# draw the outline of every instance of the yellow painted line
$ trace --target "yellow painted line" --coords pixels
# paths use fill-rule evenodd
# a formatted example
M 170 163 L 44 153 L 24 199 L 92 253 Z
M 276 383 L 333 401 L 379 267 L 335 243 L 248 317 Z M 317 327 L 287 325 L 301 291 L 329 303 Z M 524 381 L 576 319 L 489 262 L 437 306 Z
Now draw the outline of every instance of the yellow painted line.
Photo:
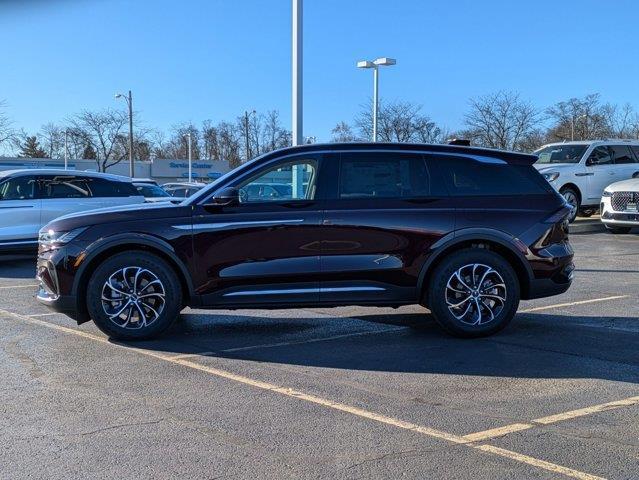
M 584 408 L 553 415 L 539 418 L 532 420 L 533 423 L 546 425 L 593 414 L 625 407 L 633 406 L 639 404 L 639 396 L 635 396 L 624 399 Z
M 457 435 L 406 421 L 342 403 L 334 401 L 286 387 L 280 386 L 191 361 L 186 358 L 172 357 L 162 353 L 131 347 L 127 345 L 111 342 L 106 338 L 89 333 L 0 309 L 0 314 L 19 320 L 74 335 L 164 361 L 170 363 L 206 373 L 246 385 L 318 405 L 330 409 L 342 412 L 394 427 L 418 433 L 433 438 L 461 445 L 535 467 L 581 480 L 606 480 L 599 477 L 504 449 L 483 444 L 477 444 Z
M 527 423 L 517 423 L 492 429 L 469 434 L 465 435 L 463 438 L 469 441 L 476 442 L 483 441 L 504 436 L 513 433 L 529 429 L 533 427 L 534 425 Z
M 479 450 L 504 457 L 542 469 L 555 473 L 582 480 L 602 480 L 602 477 L 589 474 L 565 467 L 522 454 L 494 446 L 485 444 L 475 447 Z
M 463 436 L 464 439 L 475 442 L 489 440 L 544 425 L 548 425 L 568 420 L 603 412 L 631 406 L 639 405 L 639 396 L 634 396 L 628 398 L 565 412 L 531 420 L 529 423 L 516 423 L 488 430 L 473 433 Z
M 615 300 L 619 299 L 628 298 L 630 295 L 618 295 L 616 296 L 612 296 L 593 299 L 579 301 L 545 306 L 537 307 L 521 310 L 519 310 L 519 313 L 526 313 L 546 310 L 560 308 L 599 302 Z
M 38 287 L 38 284 L 31 284 L 27 285 L 18 285 L 4 286 L 0 286 L 0 289 L 6 289 L 25 288 L 33 288 Z

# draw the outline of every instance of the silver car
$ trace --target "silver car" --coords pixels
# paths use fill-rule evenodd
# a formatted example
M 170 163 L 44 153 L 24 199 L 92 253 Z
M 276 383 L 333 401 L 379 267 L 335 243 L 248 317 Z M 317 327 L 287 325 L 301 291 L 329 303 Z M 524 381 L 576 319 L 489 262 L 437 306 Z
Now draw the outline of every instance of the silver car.
M 9 252 L 37 248 L 38 230 L 48 222 L 64 214 L 106 207 L 138 203 L 142 203 L 146 200 L 136 189 L 128 178 L 114 175 L 92 172 L 85 172 L 55 169 L 26 169 L 0 172 L 0 252 Z

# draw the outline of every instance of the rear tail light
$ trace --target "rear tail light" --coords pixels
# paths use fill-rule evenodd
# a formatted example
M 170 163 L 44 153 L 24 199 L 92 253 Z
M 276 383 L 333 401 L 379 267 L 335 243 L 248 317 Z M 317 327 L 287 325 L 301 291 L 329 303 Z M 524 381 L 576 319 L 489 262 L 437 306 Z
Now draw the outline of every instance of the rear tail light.
M 571 211 L 570 207 L 562 207 L 561 209 L 554 213 L 543 222 L 543 223 L 551 225 L 537 243 L 538 246 L 545 247 L 554 244 L 562 243 L 568 240 L 569 228 L 569 218 Z

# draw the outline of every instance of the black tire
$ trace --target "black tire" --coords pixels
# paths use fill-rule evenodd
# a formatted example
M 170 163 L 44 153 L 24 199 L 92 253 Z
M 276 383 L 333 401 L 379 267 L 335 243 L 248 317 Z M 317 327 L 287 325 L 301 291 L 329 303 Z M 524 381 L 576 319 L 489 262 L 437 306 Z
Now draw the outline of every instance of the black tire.
M 520 301 L 520 285 L 514 269 L 503 257 L 486 249 L 472 248 L 458 251 L 451 254 L 440 263 L 430 276 L 428 302 L 434 318 L 448 333 L 458 337 L 471 338 L 491 335 L 505 328 L 515 315 Z M 469 293 L 471 306 L 467 303 L 462 304 L 471 310 L 468 313 L 469 317 L 460 319 L 455 316 L 449 307 L 449 302 L 456 302 L 460 297 L 463 301 L 463 294 L 453 293 L 457 290 L 448 288 L 449 279 L 453 278 L 452 282 L 456 282 L 452 275 L 461 269 L 460 277 L 469 272 L 468 280 L 471 276 L 484 277 L 484 282 L 476 287 L 486 286 L 485 295 L 500 296 L 506 299 L 502 302 L 498 302 L 487 297 L 483 297 L 487 305 L 482 304 L 482 297 L 476 297 L 476 301 Z M 474 325 L 471 323 L 478 318 L 474 312 L 478 303 L 482 319 L 485 314 L 486 320 Z M 489 286 L 499 285 L 499 277 L 503 282 L 504 287 L 490 289 Z M 483 272 L 487 271 L 487 266 L 497 274 L 491 273 L 487 276 L 483 276 Z M 481 268 L 477 267 L 477 273 L 473 273 L 472 266 L 478 264 Z M 491 301 L 495 308 L 489 308 Z M 481 278 L 475 278 L 474 282 L 478 282 Z M 461 295 L 454 299 L 450 296 Z M 452 284 L 452 288 L 458 286 L 458 284 Z M 475 285 L 467 284 L 474 289 Z
M 581 198 L 578 192 L 574 188 L 570 187 L 565 187 L 560 190 L 560 193 L 564 198 L 573 208 L 571 213 L 568 219 L 571 224 L 574 221 L 580 209 L 581 202 Z
M 631 230 L 632 227 L 608 226 L 607 224 L 606 227 L 607 231 L 613 234 L 628 234 Z
M 590 217 L 594 215 L 597 211 L 597 209 L 591 208 L 584 208 L 579 211 L 578 215 L 582 217 Z
M 99 329 L 111 338 L 121 340 L 143 340 L 157 336 L 170 327 L 178 316 L 182 308 L 182 292 L 179 280 L 173 269 L 162 259 L 150 253 L 137 251 L 117 254 L 107 259 L 96 268 L 88 283 L 86 300 L 89 314 Z M 126 308 L 126 312 L 112 320 L 105 309 L 111 309 L 111 313 L 117 312 L 126 302 L 137 307 Z M 150 320 L 148 325 L 143 326 L 142 313 L 145 320 Z M 111 300 L 103 302 L 103 292 Z M 137 282 L 134 294 L 133 287 L 126 286 Z M 110 286 L 106 284 L 113 275 Z M 125 274 L 129 281 L 124 282 Z M 135 277 L 136 271 L 140 273 Z M 121 294 L 126 292 L 126 296 Z

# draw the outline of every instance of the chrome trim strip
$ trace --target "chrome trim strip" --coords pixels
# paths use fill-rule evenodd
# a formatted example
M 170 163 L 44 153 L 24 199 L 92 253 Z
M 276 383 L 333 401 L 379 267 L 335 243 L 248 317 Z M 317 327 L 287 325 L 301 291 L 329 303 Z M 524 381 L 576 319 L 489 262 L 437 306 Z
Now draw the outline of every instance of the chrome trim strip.
M 0 242 L 0 246 L 23 245 L 28 244 L 32 244 L 36 245 L 38 244 L 38 240 L 24 240 L 22 241 L 18 241 Z
M 325 293 L 346 292 L 369 291 L 384 291 L 385 289 L 381 287 L 370 287 L 362 286 L 356 287 L 340 287 L 318 288 L 281 289 L 263 290 L 230 292 L 222 296 L 227 297 L 257 295 L 273 295 L 282 294 L 305 293 Z
M 274 226 L 282 224 L 299 224 L 304 222 L 304 219 L 291 219 L 289 220 L 274 220 L 252 221 L 227 222 L 221 223 L 213 223 L 193 224 L 173 225 L 172 228 L 183 230 L 191 230 L 195 231 L 204 230 L 217 230 L 231 227 L 254 226 Z

